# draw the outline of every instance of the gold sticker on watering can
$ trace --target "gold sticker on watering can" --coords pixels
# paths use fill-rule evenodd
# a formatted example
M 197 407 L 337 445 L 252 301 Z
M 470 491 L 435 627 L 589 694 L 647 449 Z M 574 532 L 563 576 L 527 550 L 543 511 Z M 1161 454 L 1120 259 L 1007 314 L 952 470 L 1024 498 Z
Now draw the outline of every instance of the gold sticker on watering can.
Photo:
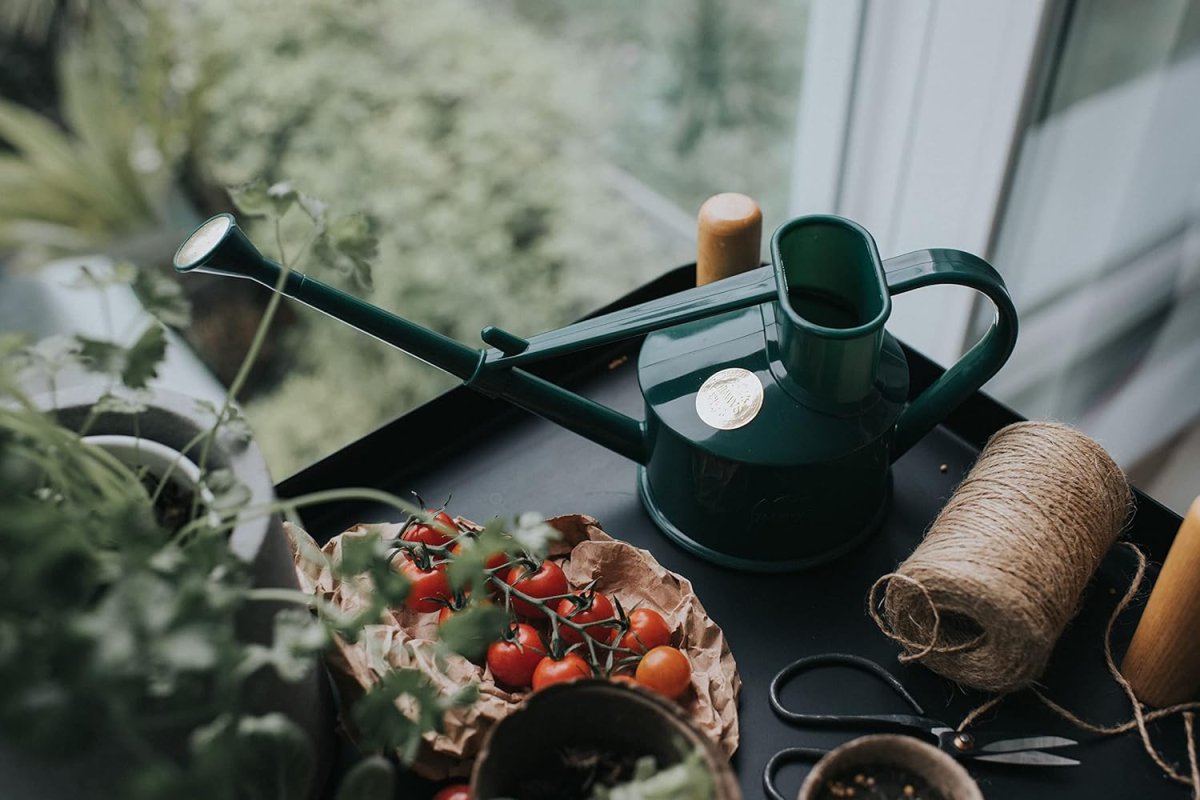
M 752 421 L 762 407 L 764 392 L 762 383 L 754 373 L 741 368 L 727 368 L 714 373 L 701 386 L 696 397 L 696 411 L 702 421 L 711 427 L 722 430 L 732 430 L 743 426 Z

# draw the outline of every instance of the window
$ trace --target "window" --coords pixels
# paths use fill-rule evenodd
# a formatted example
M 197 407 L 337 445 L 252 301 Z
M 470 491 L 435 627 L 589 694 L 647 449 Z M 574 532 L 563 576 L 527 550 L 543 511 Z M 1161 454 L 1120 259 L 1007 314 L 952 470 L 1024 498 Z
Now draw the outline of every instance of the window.
M 1033 117 L 1022 135 L 1008 200 L 1000 219 L 993 255 L 1022 313 L 1023 332 L 1011 365 L 996 380 L 992 391 L 1027 415 L 1072 420 L 1101 441 L 1148 491 L 1181 512 L 1200 491 L 1200 280 L 1200 54 L 1200 1 L 1180 0 L 1145 5 L 1101 0 L 1082 0 L 1068 5 L 1058 34 L 1062 45 L 1047 53 Z
M 542 0 L 346 4 L 335 0 L 129 4 L 61 3 L 61 13 L 21 15 L 44 0 L 16 0 L 5 5 L 0 89 L 73 133 L 63 141 L 67 171 L 80 177 L 59 197 L 4 183 L 2 195 L 30 203 L 0 206 L 0 244 L 8 253 L 6 282 L 57 253 L 108 253 L 160 268 L 193 225 L 230 205 L 221 187 L 257 177 L 283 181 L 328 203 L 331 216 L 365 210 L 380 238 L 371 301 L 471 344 L 489 323 L 523 334 L 555 328 L 694 256 L 694 214 L 706 195 L 739 190 L 760 200 L 767 234 L 792 214 L 833 211 L 859 221 L 874 234 L 885 257 L 924 247 L 953 247 L 984 255 L 1006 276 L 1023 321 L 1019 349 L 986 389 L 1027 416 L 1072 420 L 1107 446 L 1143 487 L 1180 509 L 1198 489 L 1192 477 L 1200 468 L 1200 230 L 1200 0 L 1010 0 L 1000 3 L 923 0 L 776 0 L 751 5 L 705 0 L 568 4 Z M 277 477 L 283 477 L 453 384 L 444 374 L 295 304 L 288 304 L 243 400 Z M 249 283 L 196 277 L 184 281 L 197 313 L 184 334 L 218 378 L 230 380 L 266 297 Z M 939 286 L 898 297 L 888 328 L 926 354 L 949 364 L 977 336 L 986 312 L 970 291 Z M 291 211 L 278 237 L 294 259 L 312 233 L 303 213 Z M 22 313 L 0 311 L 0 327 L 45 327 L 52 318 L 5 291 Z M 269 254 L 278 248 L 272 224 L 250 222 L 251 233 Z M 310 253 L 299 267 L 326 278 L 330 272 Z M 90 314 L 59 313 L 65 326 L 79 328 Z M 31 164 L 10 129 L 0 137 Z
M 1200 489 L 1200 302 L 1197 290 L 1200 277 L 1200 149 L 1200 3 L 1190 0 L 1135 5 L 1114 0 L 1019 0 L 1007 3 L 872 2 L 838 3 L 816 1 L 812 9 L 811 40 L 840 39 L 820 70 L 807 69 L 800 118 L 815 117 L 818 129 L 841 123 L 844 134 L 835 144 L 802 153 L 792 204 L 798 210 L 829 208 L 861 221 L 874 232 L 885 257 L 924 247 L 955 247 L 983 255 L 1005 276 L 1021 317 L 1021 334 L 1013 358 L 984 389 L 1028 417 L 1070 420 L 1106 446 L 1140 486 L 1181 512 Z M 899 297 L 888 329 L 943 364 L 955 360 L 978 336 L 991 313 L 970 291 L 936 288 Z M 810 107 L 813 81 L 842 88 L 824 91 L 846 102 Z
M 564 4 L 547 0 L 427 3 L 216 0 L 203 3 L 83 4 L 51 25 L 45 50 L 69 64 L 55 98 L 38 97 L 39 107 L 117 154 L 99 167 L 129 174 L 136 215 L 117 204 L 83 243 L 94 252 L 134 254 L 146 266 L 164 267 L 177 243 L 207 214 L 231 209 L 221 187 L 258 177 L 283 182 L 328 204 L 330 216 L 365 210 L 380 239 L 372 294 L 351 280 L 350 289 L 391 310 L 474 345 L 488 323 L 525 335 L 558 327 L 673 267 L 694 260 L 695 213 L 706 196 L 721 191 L 745 191 L 763 204 L 768 231 L 784 220 L 804 50 L 806 0 L 774 0 L 742 7 L 714 0 Z M 269 346 L 242 399 L 276 477 L 284 477 L 454 384 L 446 375 L 296 304 L 286 304 Z M 231 380 L 265 300 L 264 292 L 246 282 L 192 275 L 183 280 L 196 311 L 186 335 L 221 381 Z M 290 259 L 323 280 L 333 274 L 303 248 L 311 233 L 305 215 L 294 207 L 282 221 L 279 238 Z M 67 234 L 92 222 L 81 210 L 43 251 L 78 252 L 83 248 Z M 279 255 L 272 223 L 245 221 L 251 235 L 268 255 Z M 68 38 L 54 24 L 88 31 L 80 46 L 52 47 Z

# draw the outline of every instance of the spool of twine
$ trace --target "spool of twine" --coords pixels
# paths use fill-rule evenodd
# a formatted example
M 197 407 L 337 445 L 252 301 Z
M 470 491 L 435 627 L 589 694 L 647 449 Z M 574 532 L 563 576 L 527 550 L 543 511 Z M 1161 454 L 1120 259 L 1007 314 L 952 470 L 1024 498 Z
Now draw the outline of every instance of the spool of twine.
M 901 661 L 917 661 L 949 679 L 980 690 L 1010 692 L 1027 686 L 1041 676 L 1055 643 L 1078 609 L 1084 588 L 1129 517 L 1133 497 L 1121 470 L 1099 444 L 1071 427 L 1057 423 L 1027 422 L 1008 426 L 994 435 L 911 556 L 870 589 L 870 614 L 886 635 L 906 647 Z M 883 591 L 882 616 L 879 611 L 878 592 Z

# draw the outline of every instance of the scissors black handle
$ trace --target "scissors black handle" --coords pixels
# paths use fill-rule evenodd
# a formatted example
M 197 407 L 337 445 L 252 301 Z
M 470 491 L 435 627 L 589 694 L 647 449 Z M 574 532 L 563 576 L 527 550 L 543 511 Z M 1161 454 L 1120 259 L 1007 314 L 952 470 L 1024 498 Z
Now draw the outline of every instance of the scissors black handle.
M 764 792 L 770 800 L 786 800 L 775 785 L 775 775 L 784 764 L 800 761 L 809 762 L 814 762 L 826 755 L 829 749 L 817 748 L 796 747 L 780 750 L 771 757 L 765 766 L 762 778 Z
M 936 738 L 931 731 L 942 725 L 937 721 L 926 718 L 924 709 L 887 670 L 871 660 L 850 654 L 828 653 L 802 658 L 788 665 L 775 675 L 770 684 L 769 700 L 774 713 L 785 721 L 802 726 L 822 727 L 904 733 L 928 740 Z M 916 715 L 896 714 L 872 715 L 799 713 L 785 708 L 780 697 L 782 687 L 798 675 L 825 666 L 847 667 L 867 673 L 878 679 L 894 691 L 914 711 Z

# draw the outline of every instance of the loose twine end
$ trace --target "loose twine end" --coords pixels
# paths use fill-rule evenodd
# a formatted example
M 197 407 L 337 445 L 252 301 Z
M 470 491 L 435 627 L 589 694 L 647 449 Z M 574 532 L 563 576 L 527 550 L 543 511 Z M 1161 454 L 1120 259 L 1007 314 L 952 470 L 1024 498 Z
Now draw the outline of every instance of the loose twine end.
M 1031 689 L 1032 694 L 1051 711 L 1079 729 L 1102 736 L 1118 735 L 1136 729 L 1145 751 L 1160 769 L 1171 779 L 1192 788 L 1194 798 L 1200 799 L 1200 764 L 1197 759 L 1194 732 L 1194 712 L 1200 709 L 1200 702 L 1189 702 L 1147 711 L 1136 695 L 1132 686 L 1120 671 L 1113 655 L 1111 638 L 1115 623 L 1136 597 L 1144 581 L 1147 563 L 1146 555 L 1133 543 L 1123 541 L 1120 545 L 1126 548 L 1135 556 L 1137 566 L 1128 588 L 1108 619 L 1103 636 L 1103 650 L 1106 666 L 1110 675 L 1123 690 L 1131 706 L 1133 718 L 1119 724 L 1101 725 L 1089 722 L 1048 697 L 1039 689 Z M 1153 743 L 1148 727 L 1148 723 L 1182 713 L 1186 732 L 1189 775 L 1182 774 L 1167 762 Z M 986 701 L 967 714 L 956 729 L 963 730 L 1008 697 L 1011 693 L 998 695 Z

